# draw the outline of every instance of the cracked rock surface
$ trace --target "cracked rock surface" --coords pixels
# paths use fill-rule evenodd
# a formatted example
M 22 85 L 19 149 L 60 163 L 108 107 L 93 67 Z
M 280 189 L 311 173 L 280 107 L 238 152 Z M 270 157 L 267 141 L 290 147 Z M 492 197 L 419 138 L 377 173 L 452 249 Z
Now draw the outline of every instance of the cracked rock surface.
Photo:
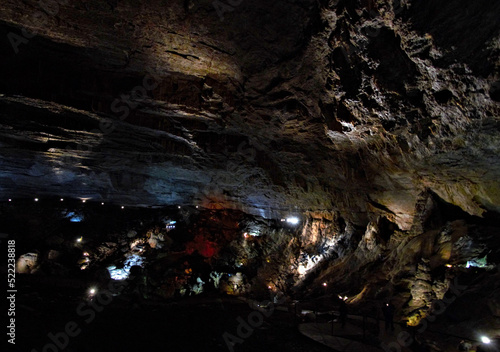
M 494 2 L 371 1 L 335 1 L 245 2 L 220 14 L 211 2 L 170 2 L 84 1 L 44 8 L 36 1 L 4 1 L 1 6 L 2 81 L 1 85 L 2 196 L 9 197 L 43 194 L 71 195 L 138 205 L 193 204 L 237 208 L 268 217 L 297 210 L 336 210 L 355 223 L 365 225 L 372 214 L 384 214 L 402 230 L 411 229 L 420 192 L 430 190 L 474 216 L 499 209 L 499 66 L 499 5 Z

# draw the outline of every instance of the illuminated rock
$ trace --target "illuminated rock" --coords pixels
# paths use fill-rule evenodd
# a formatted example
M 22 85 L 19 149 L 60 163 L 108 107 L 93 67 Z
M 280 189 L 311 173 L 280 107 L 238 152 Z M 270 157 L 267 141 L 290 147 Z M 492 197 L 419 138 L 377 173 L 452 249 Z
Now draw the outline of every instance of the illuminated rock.
M 36 253 L 27 253 L 22 255 L 18 258 L 18 259 L 16 263 L 16 272 L 22 274 L 28 274 L 36 272 L 38 264 L 38 254 Z

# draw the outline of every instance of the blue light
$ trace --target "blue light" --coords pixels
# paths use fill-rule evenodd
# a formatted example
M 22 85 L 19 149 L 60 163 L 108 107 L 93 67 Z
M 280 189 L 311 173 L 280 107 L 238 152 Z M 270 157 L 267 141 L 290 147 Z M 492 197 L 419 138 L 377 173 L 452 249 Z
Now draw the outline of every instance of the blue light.
M 130 273 L 131 266 L 139 266 L 144 267 L 144 258 L 138 255 L 134 254 L 129 256 L 125 261 L 122 269 L 117 269 L 114 265 L 107 267 L 108 272 L 113 280 L 124 280 L 128 278 Z
M 63 213 L 66 218 L 69 218 L 70 222 L 79 222 L 83 221 L 84 217 L 85 216 L 75 213 L 77 212 L 70 211 L 66 213 Z

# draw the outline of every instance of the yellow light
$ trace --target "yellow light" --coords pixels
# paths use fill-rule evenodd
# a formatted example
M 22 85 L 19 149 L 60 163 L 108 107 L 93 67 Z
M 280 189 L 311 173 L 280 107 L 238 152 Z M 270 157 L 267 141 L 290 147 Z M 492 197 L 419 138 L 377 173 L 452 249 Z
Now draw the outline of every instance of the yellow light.
M 450 264 L 446 264 L 446 267 L 451 268 L 454 266 Z
M 77 242 L 82 242 L 83 238 L 84 237 L 81 237 L 77 239 Z
M 325 283 L 324 281 L 323 286 L 325 286 L 326 288 L 327 284 L 326 281 Z

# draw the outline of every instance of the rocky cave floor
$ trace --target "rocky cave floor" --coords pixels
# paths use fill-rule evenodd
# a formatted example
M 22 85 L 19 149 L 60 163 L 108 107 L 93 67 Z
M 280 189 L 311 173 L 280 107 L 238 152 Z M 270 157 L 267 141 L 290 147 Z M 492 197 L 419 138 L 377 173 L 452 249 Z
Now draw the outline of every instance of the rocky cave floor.
M 25 294 L 20 298 L 18 304 L 24 304 L 19 310 L 18 343 L 19 351 L 27 351 L 34 347 L 39 352 L 51 341 L 46 335 L 51 332 L 55 334 L 62 332 L 69 321 L 75 321 L 82 330 L 81 334 L 71 339 L 65 351 L 71 352 L 102 351 L 148 351 L 160 349 L 166 351 L 229 351 L 222 336 L 226 331 L 237 337 L 238 317 L 246 318 L 253 311 L 247 304 L 233 297 L 221 297 L 217 295 L 205 295 L 174 302 L 136 302 L 128 295 L 115 299 L 100 312 L 96 313 L 96 319 L 87 324 L 82 316 L 78 315 L 77 308 L 82 299 L 81 294 L 78 290 L 60 290 L 56 292 L 50 287 L 44 285 L 36 287 L 26 287 L 20 288 Z M 296 325 L 287 312 L 275 311 L 265 322 L 240 344 L 234 346 L 234 351 L 302 351 L 323 352 L 332 350 L 301 335 L 297 330 Z
M 360 315 L 382 319 L 380 306 L 389 299 L 396 305 L 396 322 L 407 330 L 405 321 L 415 314 L 409 307 L 427 304 L 415 300 L 438 300 L 431 296 L 439 285 L 439 276 L 458 278 L 442 289 L 442 306 L 432 305 L 426 313 L 424 333 L 417 336 L 420 345 L 412 344 L 406 351 L 454 351 L 460 338 L 478 341 L 480 332 L 486 332 L 495 339 L 499 320 L 495 318 L 499 278 L 498 268 L 482 257 L 483 252 L 496 259 L 496 244 L 487 251 L 471 242 L 466 245 L 477 260 L 447 268 L 447 274 L 439 273 L 442 268 L 430 270 L 432 260 L 411 262 L 417 271 L 411 285 L 395 287 L 390 295 L 386 292 L 388 283 L 383 267 L 375 263 L 359 269 L 365 277 L 360 283 L 354 271 L 347 275 L 347 283 L 337 278 L 330 286 L 323 286 L 326 275 L 333 270 L 342 276 L 344 270 L 351 270 L 353 252 L 341 258 L 318 258 L 319 266 L 305 278 L 289 277 L 285 280 L 280 278 L 280 260 L 289 261 L 294 255 L 300 257 L 300 250 L 291 254 L 279 246 L 283 238 L 301 236 L 310 219 L 295 227 L 278 220 L 270 221 L 236 211 L 205 209 L 193 207 L 135 208 L 70 199 L 33 199 L 4 203 L 0 208 L 0 224 L 5 232 L 13 235 L 16 240 L 17 266 L 17 334 L 19 352 L 33 348 L 40 352 L 50 341 L 47 334 L 62 332 L 68 322 L 74 321 L 83 331 L 70 340 L 66 351 L 123 351 L 150 350 L 159 346 L 174 351 L 228 351 L 223 335 L 227 332 L 238 339 L 239 316 L 245 320 L 258 308 L 248 302 L 276 302 L 281 306 L 263 319 L 252 334 L 234 347 L 235 351 L 279 350 L 294 351 L 325 351 L 329 349 L 299 333 L 297 324 L 311 322 L 326 327 L 339 306 L 337 295 L 347 293 L 351 325 L 361 327 Z M 375 325 L 368 323 L 366 340 L 357 333 L 346 337 L 380 347 Z M 390 273 L 404 274 L 405 259 L 416 248 L 409 244 Z M 130 275 L 125 281 L 112 280 L 111 275 Z M 123 289 L 109 286 L 111 281 L 125 283 Z M 397 341 L 400 328 L 391 336 L 384 341 Z M 143 258 L 127 264 L 127 258 Z M 111 292 L 113 296 L 98 296 L 103 292 Z M 293 242 L 286 242 L 286 247 L 293 247 Z M 296 312 L 293 302 L 299 302 Z

